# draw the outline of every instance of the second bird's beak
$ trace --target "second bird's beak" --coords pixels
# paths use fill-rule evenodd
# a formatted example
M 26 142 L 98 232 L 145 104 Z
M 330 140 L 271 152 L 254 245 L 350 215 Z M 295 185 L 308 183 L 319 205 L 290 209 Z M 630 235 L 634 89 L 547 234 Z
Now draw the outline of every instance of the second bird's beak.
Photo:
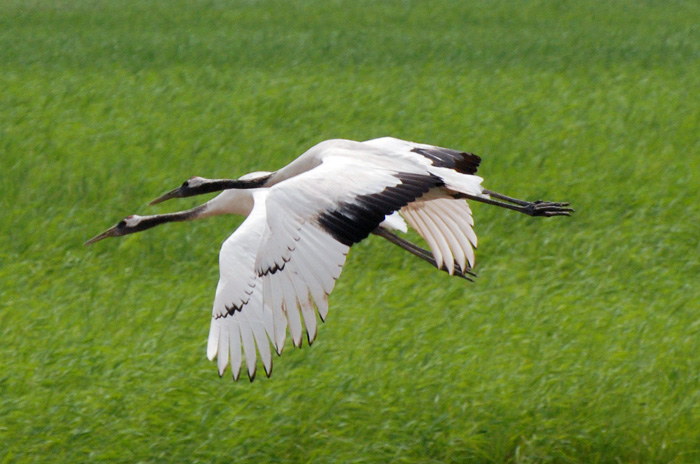
M 149 203 L 149 205 L 153 205 L 175 198 L 181 198 L 182 196 L 182 187 L 179 187 L 153 200 Z
M 85 246 L 89 245 L 106 238 L 111 237 L 119 236 L 120 234 L 118 233 L 117 226 L 115 226 L 111 228 L 90 239 L 84 243 Z

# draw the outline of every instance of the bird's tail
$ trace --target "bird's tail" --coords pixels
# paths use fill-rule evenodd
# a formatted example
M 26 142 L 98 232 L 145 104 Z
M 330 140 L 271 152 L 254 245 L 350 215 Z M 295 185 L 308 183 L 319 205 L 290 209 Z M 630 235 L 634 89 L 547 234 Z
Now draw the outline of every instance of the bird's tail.
M 483 178 L 479 176 L 471 174 L 462 174 L 452 169 L 440 167 L 431 167 L 428 172 L 441 178 L 445 184 L 446 187 L 456 193 L 466 194 L 468 195 L 489 198 L 487 194 L 484 193 L 484 189 L 482 185 Z

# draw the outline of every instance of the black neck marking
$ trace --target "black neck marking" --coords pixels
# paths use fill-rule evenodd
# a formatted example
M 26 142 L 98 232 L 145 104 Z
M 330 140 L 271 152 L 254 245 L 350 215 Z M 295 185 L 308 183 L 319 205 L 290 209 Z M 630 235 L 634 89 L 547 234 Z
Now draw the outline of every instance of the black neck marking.
M 232 179 L 215 179 L 202 185 L 200 193 L 207 193 L 231 189 L 249 189 L 263 187 L 265 186 L 271 175 L 272 174 L 262 177 L 248 180 Z
M 129 230 L 129 233 L 140 232 L 157 226 L 163 224 L 171 222 L 180 222 L 195 219 L 206 207 L 204 204 L 191 209 L 180 212 L 157 215 L 150 216 L 146 216 L 133 228 Z

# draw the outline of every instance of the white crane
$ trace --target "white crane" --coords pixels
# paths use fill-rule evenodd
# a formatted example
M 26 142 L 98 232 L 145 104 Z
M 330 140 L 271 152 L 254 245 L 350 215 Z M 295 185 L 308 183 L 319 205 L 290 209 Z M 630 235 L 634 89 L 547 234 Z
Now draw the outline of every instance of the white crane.
M 249 378 L 254 380 L 256 369 L 256 345 L 267 375 L 271 375 L 272 363 L 270 340 L 279 355 L 283 350 L 288 326 L 294 346 L 301 346 L 304 325 L 310 345 L 316 336 L 316 310 L 324 321 L 328 311 L 328 298 L 341 271 L 350 247 L 375 232 L 452 274 L 470 273 L 477 241 L 470 209 L 465 198 L 512 209 L 533 216 L 551 216 L 568 215 L 573 211 L 567 203 L 522 201 L 483 189 L 481 178 L 475 175 L 481 159 L 476 155 L 387 137 L 363 142 L 331 140 L 320 143 L 280 170 L 270 173 L 253 173 L 236 180 L 191 178 L 180 187 L 151 202 L 224 190 L 219 196 L 200 206 L 184 212 L 152 216 L 131 216 L 86 243 L 148 229 L 162 223 L 195 219 L 221 214 L 244 214 L 248 219 L 223 243 L 220 254 L 220 278 L 216 293 L 207 351 L 209 359 L 218 358 L 218 372 L 222 376 L 230 360 L 234 380 L 239 378 L 244 354 Z M 405 229 L 405 224 L 396 211 L 427 241 L 435 260 L 420 248 L 392 234 L 388 229 Z

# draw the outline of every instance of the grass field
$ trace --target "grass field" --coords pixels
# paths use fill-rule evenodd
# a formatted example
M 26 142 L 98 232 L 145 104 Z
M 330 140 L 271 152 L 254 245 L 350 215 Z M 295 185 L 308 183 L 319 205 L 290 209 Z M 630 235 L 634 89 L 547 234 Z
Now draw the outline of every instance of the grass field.
M 0 463 L 51 462 L 487 462 L 700 463 L 700 5 L 693 1 L 480 1 L 244 1 L 4 1 L 0 8 Z M 528 199 L 570 200 L 578 211 L 573 218 L 535 219 L 484 205 L 473 205 L 479 242 L 475 285 L 439 273 L 377 237 L 355 246 L 331 299 L 331 311 L 312 348 L 286 349 L 270 379 L 233 383 L 204 358 L 211 306 L 218 275 L 218 248 L 241 220 L 231 217 L 169 226 L 84 248 L 82 242 L 130 213 L 163 212 L 193 206 L 199 199 L 148 207 L 146 202 L 190 176 L 228 177 L 280 167 L 317 142 L 329 138 L 366 139 L 387 135 L 472 151 L 484 157 L 480 171 L 488 188 Z

